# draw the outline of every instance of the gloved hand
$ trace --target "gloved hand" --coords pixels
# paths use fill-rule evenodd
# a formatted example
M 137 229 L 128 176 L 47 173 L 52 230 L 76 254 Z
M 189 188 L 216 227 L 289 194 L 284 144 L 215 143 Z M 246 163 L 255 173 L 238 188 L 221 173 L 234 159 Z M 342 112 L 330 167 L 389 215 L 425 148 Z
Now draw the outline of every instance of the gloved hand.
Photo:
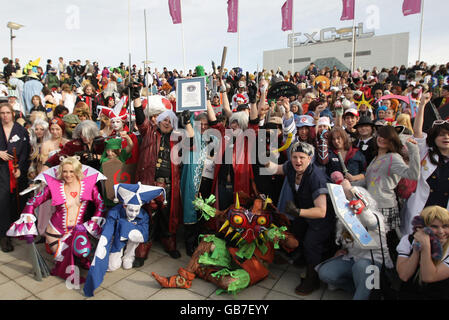
M 365 205 L 363 201 L 359 199 L 360 200 L 353 200 L 349 203 L 351 208 L 354 212 L 356 214 L 361 214 L 365 207 Z
M 131 99 L 134 100 L 139 98 L 140 96 L 141 84 L 132 83 L 128 85 L 131 91 L 130 93 L 131 95 Z
M 300 214 L 300 209 L 298 209 L 292 201 L 288 201 L 285 208 L 285 212 L 293 216 L 299 216 Z
M 191 123 L 191 112 L 188 110 L 184 110 L 181 115 L 181 119 L 183 127 L 187 126 L 186 125 Z
M 256 83 L 250 82 L 247 87 L 247 91 L 249 99 L 249 103 L 256 103 L 257 99 L 257 88 L 255 84 Z

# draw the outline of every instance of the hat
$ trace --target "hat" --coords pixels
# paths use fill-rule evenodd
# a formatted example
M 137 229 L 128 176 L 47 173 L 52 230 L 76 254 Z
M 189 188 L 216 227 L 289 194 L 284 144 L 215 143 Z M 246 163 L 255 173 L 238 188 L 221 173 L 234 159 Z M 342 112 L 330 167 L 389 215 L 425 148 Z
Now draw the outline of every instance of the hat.
M 21 69 L 17 70 L 17 71 L 12 73 L 11 76 L 15 78 L 20 78 L 24 77 L 24 75 Z
M 143 186 L 139 181 L 138 184 L 126 184 L 122 183 L 114 185 L 114 189 L 115 197 L 114 202 L 116 203 L 121 202 L 126 205 L 142 205 L 147 203 L 163 194 L 165 199 L 166 196 L 164 188 L 160 187 L 144 185 Z
M 36 73 L 34 72 L 31 73 L 27 75 L 27 76 L 31 78 L 39 80 L 39 79 Z
M 245 103 L 245 96 L 241 95 L 242 94 L 237 94 L 236 99 L 235 98 L 236 102 L 240 102 L 239 101 L 243 103 Z
M 310 127 L 315 126 L 313 117 L 308 115 L 300 115 L 299 117 L 295 119 L 295 123 L 298 128 L 305 126 L 309 126 Z
M 357 110 L 358 109 L 352 108 L 347 109 L 344 113 L 344 116 L 349 113 L 350 113 L 356 116 L 359 116 L 359 114 Z
M 406 128 L 402 125 L 398 125 L 396 121 L 390 121 L 383 119 L 381 120 L 376 121 L 375 125 L 376 127 L 389 126 L 393 126 L 398 134 L 399 135 L 400 135 L 404 132 Z
M 372 127 L 376 127 L 375 126 L 373 122 L 369 116 L 362 116 L 354 127 L 355 129 L 359 126 L 364 125 L 371 125 Z
M 351 102 L 349 100 L 345 99 L 344 99 L 342 103 L 343 107 L 345 110 L 350 108 L 351 106 Z
M 354 91 L 354 95 L 358 95 L 359 96 L 363 94 L 363 92 L 359 90 L 355 90 L 357 91 Z
M 97 110 L 100 110 L 100 114 L 102 114 L 106 116 L 110 119 L 119 118 L 124 121 L 127 119 L 128 115 L 127 108 L 123 108 L 124 104 L 125 105 L 124 101 L 123 96 L 119 103 L 116 104 L 113 109 L 108 107 L 102 106 L 97 106 Z
M 172 110 L 172 105 L 170 101 L 166 98 L 160 95 L 154 95 L 148 97 L 148 104 L 146 100 L 145 99 L 142 103 L 143 107 L 144 105 L 149 117 L 157 115 L 162 113 L 167 110 Z
M 331 127 L 331 125 L 329 117 L 325 117 L 327 116 L 323 117 L 320 117 L 317 123 L 317 126 L 322 125 L 324 125 L 328 127 Z
M 249 105 L 244 103 L 244 104 L 239 105 L 236 110 L 236 112 L 243 111 L 247 109 L 250 109 Z
M 77 115 L 75 114 L 68 114 L 64 116 L 62 120 L 66 123 L 75 124 L 79 124 L 81 122 Z
M 121 149 L 122 147 L 122 143 L 121 139 L 118 139 L 114 138 L 106 141 L 105 146 L 105 150 L 114 150 Z

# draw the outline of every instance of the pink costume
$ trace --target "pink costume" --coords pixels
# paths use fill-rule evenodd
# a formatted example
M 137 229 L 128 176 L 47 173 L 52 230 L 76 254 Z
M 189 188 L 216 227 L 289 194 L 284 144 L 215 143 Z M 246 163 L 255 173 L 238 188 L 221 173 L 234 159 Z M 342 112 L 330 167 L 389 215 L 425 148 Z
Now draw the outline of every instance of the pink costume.
M 101 227 L 105 221 L 103 217 L 105 210 L 104 202 L 95 184 L 98 180 L 102 180 L 104 176 L 99 172 L 89 167 L 83 165 L 83 170 L 85 177 L 80 182 L 80 205 L 74 226 L 67 226 L 67 215 L 66 196 L 64 190 L 64 181 L 55 178 L 54 173 L 50 175 L 45 173 L 44 175 L 47 186 L 28 201 L 19 220 L 12 225 L 7 234 L 9 236 L 23 238 L 24 236 L 37 235 L 37 230 L 34 223 L 36 220 L 34 213 L 35 209 L 48 200 L 51 200 L 51 205 L 56 209 L 50 220 L 49 225 L 57 232 L 49 235 L 58 239 L 56 252 L 54 253 L 55 265 L 50 274 L 66 279 L 74 273 L 74 255 L 80 258 L 80 261 L 83 266 L 88 268 L 91 264 L 87 258 L 91 250 L 91 246 L 87 235 L 87 231 L 94 237 L 98 239 L 102 231 Z M 96 211 L 90 221 L 84 222 L 84 216 L 86 212 L 87 205 L 89 201 L 95 202 Z M 31 217 L 33 223 L 27 223 L 27 217 Z M 88 171 L 96 171 L 94 174 L 87 176 Z M 57 166 L 46 171 L 56 170 Z M 84 278 L 80 278 L 80 283 L 84 282 Z M 66 268 L 71 265 L 73 268 Z

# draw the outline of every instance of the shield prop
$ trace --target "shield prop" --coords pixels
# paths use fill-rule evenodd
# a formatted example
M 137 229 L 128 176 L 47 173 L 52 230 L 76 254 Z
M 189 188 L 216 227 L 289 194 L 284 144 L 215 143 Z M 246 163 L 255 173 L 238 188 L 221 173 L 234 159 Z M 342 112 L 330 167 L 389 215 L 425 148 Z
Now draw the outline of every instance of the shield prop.
M 132 179 L 131 174 L 127 171 L 130 165 L 124 165 L 120 160 L 116 159 L 112 159 L 102 164 L 104 174 L 108 179 L 105 181 L 106 197 L 111 200 L 115 198 L 114 189 L 114 185 L 121 183 L 132 183 Z
M 319 76 L 315 78 L 313 84 L 315 86 L 320 83 L 322 84 L 322 89 L 324 90 L 328 90 L 330 87 L 330 79 L 324 76 Z
M 349 205 L 349 201 L 347 200 L 342 186 L 340 185 L 328 183 L 327 186 L 332 202 L 335 212 L 338 217 L 348 231 L 351 235 L 353 239 L 358 242 L 361 247 L 365 249 L 380 249 L 380 247 L 367 231 L 356 216 L 351 209 Z
M 299 93 L 299 89 L 293 83 L 285 81 L 281 81 L 276 83 L 268 90 L 267 97 L 268 100 L 275 99 L 277 99 L 282 96 L 285 97 L 297 96 Z

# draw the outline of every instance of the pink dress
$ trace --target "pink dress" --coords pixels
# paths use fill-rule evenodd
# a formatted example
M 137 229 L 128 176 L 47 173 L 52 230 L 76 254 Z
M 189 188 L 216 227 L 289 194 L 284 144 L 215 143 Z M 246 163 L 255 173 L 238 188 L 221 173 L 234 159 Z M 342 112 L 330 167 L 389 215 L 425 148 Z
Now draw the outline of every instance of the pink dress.
M 64 190 L 64 181 L 49 177 L 47 177 L 47 181 L 48 185 L 40 192 L 28 201 L 19 220 L 12 225 L 7 234 L 9 236 L 22 238 L 28 235 L 37 235 L 37 229 L 34 223 L 36 219 L 34 216 L 35 209 L 48 200 L 51 200 L 51 206 L 53 206 L 55 211 L 51 217 L 49 223 L 56 233 L 51 234 L 58 238 L 57 250 L 54 255 L 55 265 L 51 274 L 65 279 L 74 273 L 74 268 L 66 268 L 69 266 L 74 266 L 74 255 L 80 258 L 80 262 L 87 268 L 90 264 L 87 258 L 91 250 L 91 248 L 87 233 L 88 231 L 94 238 L 99 238 L 101 234 L 101 227 L 105 221 L 103 217 L 105 210 L 104 202 L 96 186 L 97 178 L 95 174 L 80 181 L 81 188 L 80 195 L 80 205 L 75 226 L 67 226 L 67 215 L 66 196 Z M 84 222 L 87 205 L 90 201 L 94 202 L 96 209 L 94 214 L 91 220 Z M 33 223 L 26 223 L 27 217 L 32 217 Z M 85 282 L 82 278 L 80 283 Z

